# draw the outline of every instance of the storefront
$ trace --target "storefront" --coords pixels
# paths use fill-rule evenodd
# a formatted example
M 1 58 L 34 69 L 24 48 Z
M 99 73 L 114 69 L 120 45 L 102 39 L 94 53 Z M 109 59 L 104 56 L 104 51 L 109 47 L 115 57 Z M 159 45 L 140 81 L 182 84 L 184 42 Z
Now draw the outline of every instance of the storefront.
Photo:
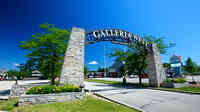
M 173 72 L 175 76 L 175 77 L 180 76 L 181 76 L 182 72 L 182 65 L 181 56 L 177 56 L 174 54 L 170 59 L 170 63 L 171 69 Z

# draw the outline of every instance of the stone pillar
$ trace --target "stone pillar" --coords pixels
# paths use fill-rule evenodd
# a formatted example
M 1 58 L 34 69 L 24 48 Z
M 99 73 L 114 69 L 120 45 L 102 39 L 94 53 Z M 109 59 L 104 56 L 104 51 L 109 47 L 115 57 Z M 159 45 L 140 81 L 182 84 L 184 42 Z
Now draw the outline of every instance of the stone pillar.
M 83 86 L 84 76 L 84 59 L 85 35 L 85 31 L 83 29 L 77 28 L 73 28 L 72 30 L 68 44 L 68 46 L 65 55 L 64 61 L 60 78 L 60 84 L 73 84 L 79 86 Z
M 149 85 L 152 87 L 159 87 L 161 82 L 165 79 L 166 75 L 165 77 L 164 69 L 162 65 L 162 63 L 160 55 L 160 51 L 155 43 L 154 45 L 153 43 L 152 47 L 152 51 L 148 54 L 147 59 L 147 63 L 148 63 L 147 67 L 147 71 L 149 79 Z

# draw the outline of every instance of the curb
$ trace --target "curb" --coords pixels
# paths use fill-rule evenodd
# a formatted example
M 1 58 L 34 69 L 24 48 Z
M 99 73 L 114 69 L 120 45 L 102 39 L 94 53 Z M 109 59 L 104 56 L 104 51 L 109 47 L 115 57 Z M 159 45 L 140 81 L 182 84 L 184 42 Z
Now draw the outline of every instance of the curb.
M 9 98 L 9 96 L 0 96 L 0 100 L 8 100 Z
M 193 95 L 200 95 L 200 93 L 196 93 L 188 91 L 189 92 L 183 91 L 171 90 L 167 90 L 156 88 L 147 88 L 153 90 L 166 91 L 170 92 L 181 93 Z
M 141 112 L 146 112 L 146 111 L 140 108 L 136 107 L 130 105 L 116 100 L 110 99 L 106 97 L 104 97 L 104 96 L 97 93 L 92 93 L 98 97 L 100 97 L 104 99 L 108 100 L 117 104 L 119 104 L 132 109 L 137 110 Z

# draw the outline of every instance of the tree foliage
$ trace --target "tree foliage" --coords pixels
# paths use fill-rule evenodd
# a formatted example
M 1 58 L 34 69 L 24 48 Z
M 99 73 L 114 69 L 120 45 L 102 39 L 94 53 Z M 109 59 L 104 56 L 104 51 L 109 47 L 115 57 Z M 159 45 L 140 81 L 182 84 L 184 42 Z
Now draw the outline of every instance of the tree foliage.
M 69 37 L 69 31 L 65 29 L 61 29 L 57 28 L 52 24 L 44 23 L 46 24 L 40 24 L 39 26 L 41 30 L 39 33 L 36 33 L 32 35 L 32 39 L 31 39 L 27 41 L 22 41 L 20 47 L 21 48 L 29 51 L 27 55 L 26 56 L 32 65 L 32 67 L 39 70 L 40 72 L 48 77 L 51 77 L 52 80 L 52 84 L 55 84 L 54 80 L 56 76 L 56 75 L 60 74 L 66 48 Z
M 99 67 L 97 71 L 98 72 L 104 72 L 104 68 Z
M 170 44 L 165 43 L 164 39 L 166 38 L 163 37 L 157 38 L 153 36 L 144 36 L 144 39 L 148 42 L 152 43 L 156 43 L 158 48 L 160 49 L 160 54 L 166 54 L 167 50 L 172 47 L 175 47 L 176 44 L 174 43 L 168 43 Z
M 124 75 L 133 75 L 131 74 L 139 75 L 139 80 L 140 86 L 142 82 L 141 77 L 142 79 L 142 74 L 144 74 L 146 69 L 147 65 L 146 59 L 149 52 L 145 46 L 137 44 L 138 43 L 134 43 L 129 46 L 127 51 L 125 51 L 121 49 L 115 49 L 113 53 L 110 54 L 111 57 L 115 57 L 125 63 L 121 66 L 121 73 Z M 156 38 L 152 36 L 147 36 L 143 38 L 148 42 L 152 43 L 156 43 L 158 48 L 160 49 L 160 53 L 163 54 L 165 54 L 166 53 L 168 48 L 173 46 L 165 44 L 163 38 Z
M 86 76 L 88 74 L 89 70 L 87 66 L 84 66 L 84 75 Z
M 26 77 L 30 76 L 32 71 L 29 67 L 28 64 L 28 63 L 24 64 L 18 64 L 20 65 L 16 67 L 19 69 L 18 73 L 21 78 L 24 79 Z
M 198 71 L 198 67 L 195 62 L 194 63 L 190 57 L 186 60 L 186 66 L 185 64 L 184 70 L 191 74 L 193 74 L 197 72 Z
M 11 69 L 7 71 L 8 77 L 15 77 L 20 78 L 18 71 L 13 69 Z
M 171 65 L 168 63 L 163 63 L 163 67 L 169 69 L 171 68 Z

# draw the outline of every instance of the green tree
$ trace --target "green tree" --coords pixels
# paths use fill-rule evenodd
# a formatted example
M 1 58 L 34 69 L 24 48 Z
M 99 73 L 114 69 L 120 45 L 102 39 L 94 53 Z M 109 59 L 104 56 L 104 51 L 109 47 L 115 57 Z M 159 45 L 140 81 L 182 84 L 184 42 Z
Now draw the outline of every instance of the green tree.
M 147 59 L 147 54 L 149 53 L 146 47 L 135 43 L 134 43 L 129 46 L 127 51 L 125 51 L 121 49 L 116 49 L 113 51 L 115 52 L 110 54 L 111 57 L 118 57 L 116 58 L 120 60 L 125 63 L 122 66 L 123 75 L 127 74 L 128 75 L 133 75 L 131 74 L 139 75 L 139 84 L 141 87 L 142 83 L 142 74 L 144 74 L 147 66 L 146 57 Z M 163 54 L 165 54 L 166 53 L 168 48 L 174 46 L 165 44 L 163 38 L 156 38 L 152 36 L 147 36 L 143 38 L 148 42 L 152 43 L 156 43 L 158 48 L 160 49 L 160 53 Z
M 132 74 L 132 73 L 139 76 L 139 84 L 141 87 L 142 83 L 142 74 L 144 74 L 147 66 L 146 58 L 148 53 L 148 51 L 145 46 L 142 46 L 137 44 L 133 44 L 133 46 L 129 46 L 129 49 L 132 49 L 127 52 L 128 56 L 126 60 L 126 64 L 125 67 L 127 68 L 128 74 Z M 130 51 L 132 50 L 135 50 L 135 52 Z
M 88 74 L 89 70 L 87 66 L 84 66 L 84 75 L 86 76 Z
M 194 63 L 190 57 L 188 59 L 187 57 L 186 64 L 184 67 L 184 70 L 191 74 L 193 74 L 197 72 L 198 71 L 198 67 L 195 62 Z
M 21 77 L 19 73 L 19 71 L 12 69 L 11 69 L 7 71 L 8 77 L 14 77 L 12 78 L 16 77 L 18 79 L 22 78 Z
M 143 38 L 148 42 L 152 43 L 156 43 L 158 48 L 160 49 L 160 54 L 166 54 L 167 50 L 170 48 L 175 47 L 176 44 L 174 43 L 169 43 L 169 44 L 164 41 L 165 38 L 163 37 L 157 38 L 154 36 L 150 36 L 152 35 L 148 36 L 144 36 Z
M 27 65 L 28 64 L 18 64 L 20 65 L 16 67 L 19 69 L 18 74 L 23 80 L 25 77 L 26 77 L 30 76 L 31 72 L 31 69 L 30 71 Z
M 34 61 L 36 68 L 43 74 L 45 74 L 51 78 L 52 85 L 53 84 L 55 84 L 55 80 L 56 75 L 60 74 L 66 48 L 69 37 L 69 31 L 65 29 L 61 29 L 57 28 L 52 24 L 45 23 L 40 25 L 39 26 L 41 30 L 39 33 L 36 33 L 32 35 L 32 39 L 29 40 L 25 42 L 26 41 L 22 41 L 20 47 L 21 48 L 25 50 L 28 50 L 29 52 L 26 56 L 33 61 Z
M 104 72 L 104 68 L 99 67 L 97 71 L 98 72 Z
M 169 69 L 171 68 L 171 65 L 168 63 L 163 63 L 163 67 Z

